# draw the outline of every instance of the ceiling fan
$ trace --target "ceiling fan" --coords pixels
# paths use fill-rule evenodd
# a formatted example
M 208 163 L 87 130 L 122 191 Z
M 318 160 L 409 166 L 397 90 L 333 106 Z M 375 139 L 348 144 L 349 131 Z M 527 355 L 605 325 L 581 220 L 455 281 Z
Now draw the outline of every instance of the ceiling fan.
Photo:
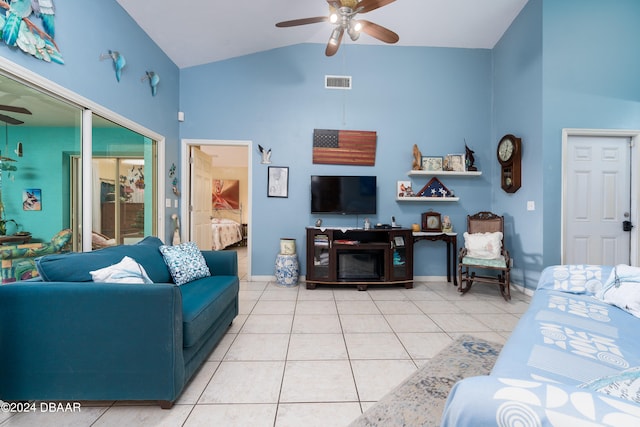
M 0 110 L 16 113 L 32 115 L 31 111 L 23 107 L 16 107 L 8 105 L 0 105 Z M 4 114 L 0 113 L 0 121 L 4 121 L 6 123 L 14 125 L 19 125 L 24 123 L 24 121 L 15 118 Z
M 322 22 L 329 22 L 335 25 L 326 48 L 325 53 L 328 57 L 334 55 L 338 49 L 345 31 L 353 41 L 357 40 L 361 31 L 377 39 L 390 44 L 395 43 L 399 40 L 399 36 L 392 31 L 384 27 L 369 21 L 361 19 L 354 19 L 358 13 L 366 13 L 387 5 L 396 0 L 326 0 L 330 7 L 330 15 L 327 17 L 313 17 L 280 22 L 276 24 L 276 27 L 289 27 Z

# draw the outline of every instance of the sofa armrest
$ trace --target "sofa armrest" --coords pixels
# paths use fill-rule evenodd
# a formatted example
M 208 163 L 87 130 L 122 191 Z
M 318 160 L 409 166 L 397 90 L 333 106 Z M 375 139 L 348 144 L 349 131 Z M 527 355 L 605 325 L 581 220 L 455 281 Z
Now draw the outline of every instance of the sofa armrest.
M 566 384 L 540 382 L 528 380 L 490 376 L 478 376 L 464 379 L 454 385 L 446 402 L 441 423 L 443 427 L 454 427 L 497 425 L 514 425 L 518 424 L 542 426 L 581 425 L 640 425 L 640 409 L 636 403 Z
M 212 275 L 217 275 L 238 276 L 238 269 L 237 252 L 233 251 L 210 251 L 204 250 L 202 253 L 209 268 Z
M 7 400 L 53 399 L 64 400 L 110 400 L 135 399 L 172 401 L 179 395 L 184 383 L 184 364 L 182 352 L 182 306 L 180 289 L 172 284 L 156 284 L 134 285 L 99 283 L 45 282 L 32 281 L 0 286 L 0 365 L 5 367 L 0 378 L 0 399 Z

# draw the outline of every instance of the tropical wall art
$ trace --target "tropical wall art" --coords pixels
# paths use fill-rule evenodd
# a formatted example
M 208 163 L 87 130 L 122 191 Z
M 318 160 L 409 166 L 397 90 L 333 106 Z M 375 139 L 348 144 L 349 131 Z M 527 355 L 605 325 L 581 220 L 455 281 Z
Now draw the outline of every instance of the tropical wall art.
M 6 13 L 5 17 L 0 13 L 0 28 L 2 32 L 2 39 L 7 46 L 19 48 L 24 52 L 44 61 L 65 64 L 62 56 L 54 40 L 55 32 L 54 18 L 55 12 L 53 0 L 16 0 L 6 1 L 0 0 L 0 6 Z M 39 19 L 42 29 L 35 24 Z

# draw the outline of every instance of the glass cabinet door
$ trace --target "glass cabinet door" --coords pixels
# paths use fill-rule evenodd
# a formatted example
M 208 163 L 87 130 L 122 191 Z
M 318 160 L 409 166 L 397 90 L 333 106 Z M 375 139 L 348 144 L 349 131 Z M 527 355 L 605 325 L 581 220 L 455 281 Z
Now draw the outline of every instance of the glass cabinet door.
M 406 233 L 390 233 L 391 255 L 389 273 L 389 280 L 402 280 L 408 277 L 409 274 L 412 267 L 410 260 L 410 255 L 408 251 L 411 250 L 411 243 L 408 239 Z
M 331 239 L 329 235 L 325 233 L 315 233 L 313 236 L 313 278 L 318 279 L 329 279 L 330 271 L 330 251 Z

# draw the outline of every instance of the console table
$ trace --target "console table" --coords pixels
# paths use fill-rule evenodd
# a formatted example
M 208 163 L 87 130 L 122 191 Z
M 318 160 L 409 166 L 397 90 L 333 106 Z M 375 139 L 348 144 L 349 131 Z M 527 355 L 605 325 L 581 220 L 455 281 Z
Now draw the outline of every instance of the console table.
M 456 267 L 457 237 L 457 233 L 420 232 L 412 232 L 414 243 L 421 240 L 438 241 L 442 241 L 446 242 L 447 281 L 451 283 L 451 277 L 453 274 L 453 282 L 456 287 L 458 286 L 455 265 Z

